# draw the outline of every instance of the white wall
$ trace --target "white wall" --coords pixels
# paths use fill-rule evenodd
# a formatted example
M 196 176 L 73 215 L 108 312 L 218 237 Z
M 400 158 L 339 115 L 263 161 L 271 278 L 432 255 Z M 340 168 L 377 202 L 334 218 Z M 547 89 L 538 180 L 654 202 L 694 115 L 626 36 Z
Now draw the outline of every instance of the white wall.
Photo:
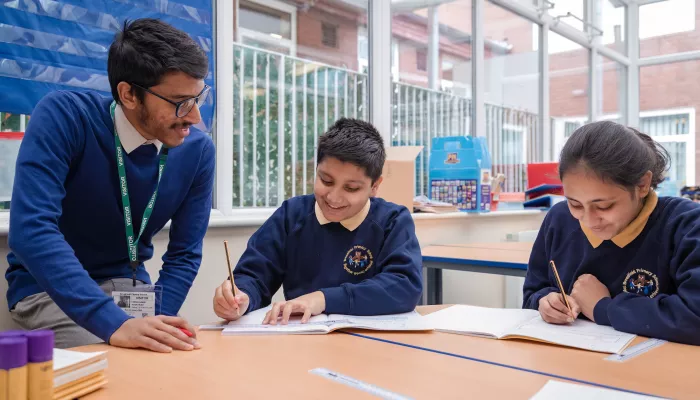
M 545 214 L 541 212 L 518 212 L 514 213 L 495 213 L 480 215 L 434 216 L 425 214 L 415 216 L 417 235 L 422 247 L 431 244 L 504 241 L 508 233 L 538 229 Z M 181 315 L 194 324 L 199 324 L 216 321 L 217 317 L 213 314 L 212 301 L 214 290 L 227 276 L 227 271 L 223 240 L 228 240 L 232 261 L 237 260 L 245 249 L 248 239 L 258 226 L 245 227 L 210 227 L 204 242 L 204 256 L 200 271 L 181 310 Z M 443 299 L 445 303 L 457 303 L 496 307 L 503 307 L 505 303 L 505 280 L 502 276 L 451 271 L 445 271 L 443 277 L 444 288 Z M 7 309 L 6 299 L 7 283 L 3 276 L 7 266 L 6 256 L 9 250 L 7 243 L 7 236 L 0 234 L 0 294 L 0 330 L 9 329 L 14 327 Z M 146 266 L 153 280 L 157 279 L 160 262 L 160 256 L 166 249 L 169 231 L 165 230 L 154 238 L 155 253 L 157 257 L 147 262 Z M 281 292 L 277 292 L 276 299 L 282 299 Z

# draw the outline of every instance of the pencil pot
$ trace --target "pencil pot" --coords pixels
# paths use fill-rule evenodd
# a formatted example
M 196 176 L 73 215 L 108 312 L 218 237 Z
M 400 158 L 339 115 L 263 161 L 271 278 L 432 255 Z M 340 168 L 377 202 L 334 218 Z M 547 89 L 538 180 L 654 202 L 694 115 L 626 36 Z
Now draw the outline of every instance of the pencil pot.
M 433 138 L 431 142 L 429 177 L 430 199 L 446 202 L 453 204 L 461 211 L 468 212 L 489 212 L 491 207 L 491 162 L 485 138 L 479 137 L 467 137 L 460 136 Z

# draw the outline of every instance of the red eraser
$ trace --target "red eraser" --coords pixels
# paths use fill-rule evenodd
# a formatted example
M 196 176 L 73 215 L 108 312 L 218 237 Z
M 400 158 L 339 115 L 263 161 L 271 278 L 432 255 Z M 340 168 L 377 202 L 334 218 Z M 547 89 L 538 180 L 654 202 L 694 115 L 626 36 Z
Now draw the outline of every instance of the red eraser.
M 178 328 L 189 337 L 192 337 L 193 335 L 190 331 L 184 328 Z

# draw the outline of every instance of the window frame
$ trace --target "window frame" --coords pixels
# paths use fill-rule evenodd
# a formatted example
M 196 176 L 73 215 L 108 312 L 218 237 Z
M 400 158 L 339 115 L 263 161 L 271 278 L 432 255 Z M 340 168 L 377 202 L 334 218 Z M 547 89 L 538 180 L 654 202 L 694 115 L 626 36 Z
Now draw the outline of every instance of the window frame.
M 676 135 L 649 135 L 656 141 L 660 143 L 686 143 L 686 185 L 689 182 L 695 182 L 696 150 L 695 151 L 696 139 L 695 137 L 696 133 L 696 109 L 692 107 L 680 107 L 657 110 L 643 111 L 639 113 L 640 123 L 643 118 L 668 116 L 678 114 L 688 114 L 688 133 Z M 555 148 L 554 146 L 555 154 L 559 153 L 563 147 L 567 139 L 564 135 L 564 126 L 566 122 L 580 123 L 586 123 L 588 117 L 565 117 L 563 118 L 554 118 L 554 124 L 558 127 L 553 132 Z M 609 113 L 600 116 L 599 120 L 612 120 L 620 118 L 620 113 Z
M 297 46 L 297 8 L 277 0 L 244 0 L 244 2 L 252 3 L 290 15 L 291 33 L 291 39 L 281 38 L 277 39 L 261 32 L 241 27 L 238 18 L 240 7 L 240 0 L 233 0 L 235 3 L 235 12 L 237 17 L 235 22 L 236 42 L 244 44 L 243 40 L 246 38 L 261 42 L 272 46 L 288 48 L 289 53 L 286 55 L 296 56 Z

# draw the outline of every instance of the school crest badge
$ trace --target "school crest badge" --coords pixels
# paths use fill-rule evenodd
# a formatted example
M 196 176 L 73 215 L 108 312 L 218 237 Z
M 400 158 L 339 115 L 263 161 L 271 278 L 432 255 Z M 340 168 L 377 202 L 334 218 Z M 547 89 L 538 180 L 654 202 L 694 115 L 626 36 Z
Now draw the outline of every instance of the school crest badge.
M 352 275 L 361 275 L 371 268 L 373 264 L 373 256 L 370 250 L 362 246 L 357 245 L 352 247 L 347 253 L 344 259 L 343 265 L 345 270 Z
M 629 272 L 626 277 L 623 284 L 624 284 L 623 290 L 626 292 L 640 295 L 652 298 L 658 294 L 659 288 L 659 281 L 657 276 L 652 272 L 642 269 L 636 269 Z

